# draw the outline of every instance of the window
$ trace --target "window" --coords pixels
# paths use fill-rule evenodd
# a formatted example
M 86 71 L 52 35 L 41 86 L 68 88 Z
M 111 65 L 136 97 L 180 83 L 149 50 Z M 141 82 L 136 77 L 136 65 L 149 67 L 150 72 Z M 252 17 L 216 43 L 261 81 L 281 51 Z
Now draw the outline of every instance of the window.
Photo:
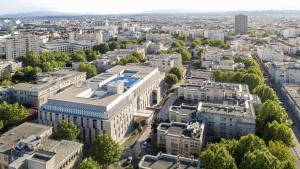
M 93 128 L 96 129 L 97 129 L 97 121 L 95 120 L 93 120 Z

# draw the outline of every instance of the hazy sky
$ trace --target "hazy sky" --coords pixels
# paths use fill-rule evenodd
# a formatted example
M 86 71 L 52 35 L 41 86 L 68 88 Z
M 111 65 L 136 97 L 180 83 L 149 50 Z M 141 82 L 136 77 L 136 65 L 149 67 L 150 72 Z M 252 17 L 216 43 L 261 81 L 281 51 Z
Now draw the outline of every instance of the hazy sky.
M 54 11 L 65 12 L 88 13 L 106 14 L 119 13 L 136 13 L 145 11 L 160 10 L 172 9 L 191 10 L 204 11 L 202 12 L 213 11 L 226 11 L 249 10 L 265 10 L 274 9 L 279 10 L 292 9 L 290 10 L 300 9 L 300 0 L 0 0 L 0 14 L 17 13 L 37 11 Z

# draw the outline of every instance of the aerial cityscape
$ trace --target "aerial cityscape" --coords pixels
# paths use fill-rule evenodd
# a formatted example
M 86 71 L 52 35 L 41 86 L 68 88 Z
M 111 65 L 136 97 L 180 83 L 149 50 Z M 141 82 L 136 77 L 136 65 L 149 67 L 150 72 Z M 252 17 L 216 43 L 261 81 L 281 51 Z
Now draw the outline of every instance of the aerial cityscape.
M 14 0 L 0 2 L 0 169 L 300 169 L 300 0 L 245 0 L 241 2 L 234 0 L 212 0 L 208 1 L 194 0 L 145 0 L 141 1 L 135 0 L 73 0 L 30 0 L 24 1 Z

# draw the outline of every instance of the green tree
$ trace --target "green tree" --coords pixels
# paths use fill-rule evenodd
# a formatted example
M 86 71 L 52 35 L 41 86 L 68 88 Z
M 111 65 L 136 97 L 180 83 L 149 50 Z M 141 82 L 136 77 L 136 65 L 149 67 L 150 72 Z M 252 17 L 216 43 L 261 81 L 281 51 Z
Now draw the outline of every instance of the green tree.
M 24 120 L 28 115 L 28 113 L 26 109 L 21 105 L 17 103 L 13 104 L 9 104 L 6 102 L 4 102 L 0 104 L 0 120 L 2 121 L 3 125 L 4 129 L 5 128 L 17 125 L 18 124 Z
M 180 49 L 179 52 L 180 53 L 182 58 L 182 62 L 185 63 L 191 59 L 192 57 L 191 53 L 187 50 L 185 49 Z
M 116 41 L 114 41 L 110 43 L 109 46 L 110 50 L 112 51 L 116 49 L 120 49 L 121 48 L 120 44 Z
M 173 67 L 169 70 L 169 74 L 174 74 L 178 77 L 177 78 L 179 82 L 181 80 L 183 75 L 182 76 L 182 72 L 179 68 L 175 67 Z
M 278 169 L 282 168 L 279 166 L 281 165 L 279 160 L 268 151 L 262 150 L 257 150 L 253 151 L 248 151 L 250 152 L 246 154 L 243 161 L 242 160 L 241 167 L 239 168 L 246 169 Z
M 178 83 L 178 79 L 176 75 L 172 74 L 167 74 L 165 78 L 165 82 L 167 83 L 169 87 L 173 87 L 172 86 Z
M 8 71 L 3 71 L 2 73 L 1 71 L 0 77 L 0 81 L 6 81 L 4 80 L 10 81 L 11 79 L 11 73 Z
M 130 164 L 124 169 L 134 169 L 134 166 L 131 164 Z
M 277 121 L 273 121 L 273 122 L 267 124 L 265 131 L 263 136 L 264 140 L 269 141 L 273 140 L 274 141 L 281 141 L 287 145 L 288 146 L 294 146 L 291 129 L 287 125 L 278 123 Z
M 107 43 L 103 43 L 99 45 L 99 51 L 102 55 L 103 54 L 107 53 L 110 49 L 108 44 Z
M 78 136 L 79 138 L 80 131 L 75 124 L 70 121 L 64 120 L 58 124 L 57 132 L 53 135 L 54 138 L 60 140 L 65 139 L 63 140 L 78 141 Z
M 179 42 L 176 41 L 172 43 L 171 46 L 173 48 L 178 48 L 182 46 L 180 45 Z
M 274 90 L 270 87 L 265 85 L 266 84 L 262 84 L 260 85 L 259 85 L 255 88 L 254 88 L 252 92 L 255 94 L 257 94 L 260 98 L 262 102 L 263 103 L 264 103 L 269 100 L 274 101 L 278 101 L 278 98 Z
M 91 158 L 90 157 L 86 159 L 79 165 L 78 169 L 101 169 L 101 166 L 95 161 Z
M 25 58 L 22 59 L 22 63 L 26 66 L 31 66 L 36 67 L 34 66 L 39 66 L 41 62 L 39 55 L 39 54 L 33 51 L 31 51 L 27 53 L 25 57 Z
M 72 61 L 75 62 L 86 62 L 87 61 L 86 56 L 86 55 L 83 51 L 79 51 L 75 53 L 72 55 Z
M 193 40 L 191 43 L 190 47 L 193 48 L 197 47 L 201 45 L 201 42 L 198 40 Z
M 22 68 L 23 69 L 17 71 L 12 77 L 12 80 L 17 83 L 20 82 L 30 82 L 36 80 L 38 76 L 38 74 L 42 72 L 42 70 L 38 67 L 34 67 L 34 68 L 30 66 L 29 66 Z
M 0 120 L 0 129 L 1 131 L 4 127 L 4 124 L 2 120 Z
M 90 78 L 96 75 L 97 75 L 97 70 L 95 66 L 87 63 L 82 63 L 84 64 L 80 64 L 79 67 L 79 71 L 82 72 L 86 72 L 87 78 Z
M 196 62 L 195 60 L 193 64 L 194 68 L 199 69 L 202 67 L 201 62 L 200 60 L 196 60 Z
M 294 162 L 294 159 L 291 154 L 289 147 L 282 142 L 280 141 L 270 141 L 268 144 L 268 149 L 270 152 L 271 153 L 277 158 L 281 161 L 289 161 Z
M 86 58 L 88 62 L 94 61 L 94 60 L 98 59 L 98 57 L 99 53 L 96 51 L 91 50 L 93 49 L 87 49 L 85 52 Z
M 200 57 L 201 58 L 205 51 L 205 49 L 204 48 L 200 48 L 198 54 L 197 53 L 198 57 Z
M 266 128 L 267 124 L 273 121 L 276 121 L 280 123 L 290 124 L 287 113 L 286 113 L 278 102 L 270 100 L 268 100 L 260 106 L 259 113 L 257 117 L 257 127 L 258 131 L 263 132 L 264 129 Z
M 238 165 L 241 163 L 244 156 L 246 154 L 249 152 L 252 152 L 256 150 L 267 150 L 267 148 L 264 141 L 260 138 L 252 134 L 247 134 L 249 135 L 243 136 L 241 137 L 239 141 L 238 145 L 234 153 L 234 157 L 236 161 L 237 166 Z
M 258 75 L 246 73 L 246 74 L 243 75 L 242 83 L 246 84 L 248 85 L 250 90 L 254 89 L 256 87 L 261 84 L 263 84 L 263 81 Z
M 0 86 L 8 86 L 12 85 L 12 82 L 9 80 L 4 80 L 0 82 Z
M 114 142 L 112 138 L 109 136 L 105 134 L 101 134 L 103 135 L 99 135 L 93 143 L 93 145 L 91 151 L 91 157 L 105 168 L 109 167 L 107 166 L 114 163 L 118 161 L 120 157 L 121 153 L 120 147 L 119 147 L 118 143 Z
M 202 164 L 205 169 L 237 169 L 234 159 L 226 149 L 226 148 L 216 144 L 217 145 L 212 145 L 206 150 L 201 154 L 200 159 Z

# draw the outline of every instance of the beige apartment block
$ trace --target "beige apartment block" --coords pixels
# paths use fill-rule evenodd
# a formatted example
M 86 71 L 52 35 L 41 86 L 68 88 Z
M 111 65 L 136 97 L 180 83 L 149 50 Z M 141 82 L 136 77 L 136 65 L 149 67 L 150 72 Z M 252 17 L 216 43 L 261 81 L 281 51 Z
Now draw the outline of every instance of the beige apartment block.
M 198 122 L 190 124 L 184 123 L 174 122 L 170 122 L 172 123 L 160 123 L 160 124 L 157 129 L 157 145 L 159 148 L 163 148 L 167 154 L 177 155 L 186 157 L 190 157 L 193 155 L 198 155 L 201 151 L 202 146 L 204 137 L 204 123 L 200 123 Z
M 38 52 L 39 52 L 39 37 L 35 35 L 29 34 L 24 34 L 20 35 L 16 35 L 6 39 L 6 59 L 10 60 L 14 60 L 20 57 L 22 57 L 26 56 L 26 53 L 31 51 Z
M 160 100 L 160 90 L 164 76 L 157 68 L 139 65 L 127 65 L 125 66 L 116 66 L 86 81 L 85 84 L 80 87 L 71 87 L 49 98 L 47 103 L 42 106 L 39 110 L 39 122 L 46 125 L 53 126 L 55 132 L 57 129 L 57 125 L 63 120 L 68 120 L 73 122 L 80 128 L 82 140 L 88 143 L 93 141 L 98 135 L 104 133 L 109 135 L 116 141 L 120 141 L 124 139 L 125 134 L 129 132 L 130 127 L 133 123 L 134 118 L 134 114 L 138 114 L 138 112 L 158 103 Z

